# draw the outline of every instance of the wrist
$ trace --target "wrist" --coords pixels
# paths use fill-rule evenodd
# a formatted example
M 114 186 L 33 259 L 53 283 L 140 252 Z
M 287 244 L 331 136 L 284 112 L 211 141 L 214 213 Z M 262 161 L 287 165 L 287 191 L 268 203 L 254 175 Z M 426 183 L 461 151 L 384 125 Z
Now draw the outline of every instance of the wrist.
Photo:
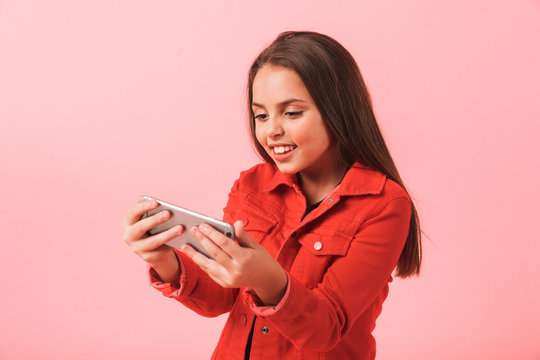
M 252 289 L 254 291 L 265 306 L 275 306 L 280 302 L 284 295 L 286 291 L 288 283 L 288 279 L 287 275 L 282 268 L 279 276 L 272 280 L 271 280 L 264 286 Z
M 166 257 L 160 261 L 150 265 L 164 283 L 179 283 L 180 279 L 180 267 L 178 258 L 174 251 L 170 251 L 172 252 L 167 253 Z

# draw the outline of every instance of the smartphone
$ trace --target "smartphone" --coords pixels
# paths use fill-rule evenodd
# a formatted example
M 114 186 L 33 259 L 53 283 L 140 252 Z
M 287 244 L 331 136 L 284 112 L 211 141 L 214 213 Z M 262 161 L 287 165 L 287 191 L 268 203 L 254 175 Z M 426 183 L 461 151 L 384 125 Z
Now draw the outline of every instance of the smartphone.
M 178 224 L 182 225 L 185 230 L 182 234 L 170 240 L 166 245 L 180 249 L 184 244 L 188 244 L 201 253 L 209 258 L 212 258 L 200 243 L 189 231 L 191 227 L 200 225 L 202 223 L 206 223 L 226 236 L 234 240 L 235 236 L 234 227 L 230 224 L 169 203 L 149 196 L 143 196 L 139 201 L 154 200 L 158 202 L 158 207 L 150 211 L 144 213 L 140 218 L 143 219 L 164 210 L 168 210 L 171 216 L 168 220 L 147 231 L 147 235 L 154 235 L 167 230 Z

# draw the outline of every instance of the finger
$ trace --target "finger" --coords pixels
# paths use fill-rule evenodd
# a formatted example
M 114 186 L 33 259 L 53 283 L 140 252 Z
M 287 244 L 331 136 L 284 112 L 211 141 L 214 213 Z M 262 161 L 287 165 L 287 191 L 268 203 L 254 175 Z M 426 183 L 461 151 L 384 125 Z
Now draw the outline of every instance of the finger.
M 244 225 L 242 221 L 239 220 L 234 223 L 235 232 L 238 242 L 242 247 L 255 248 L 260 245 L 258 243 L 251 239 L 251 238 L 247 233 L 245 230 Z
M 213 258 L 219 263 L 223 265 L 230 261 L 231 257 L 215 240 L 204 233 L 202 231 L 200 228 L 202 226 L 203 228 L 207 227 L 202 224 L 198 227 L 193 227 L 190 231 L 193 236 L 198 240 L 205 249 L 209 255 Z M 218 235 L 212 232 L 211 236 L 216 236 Z M 222 233 L 216 232 L 220 235 Z M 207 229 L 204 231 L 208 231 Z
M 217 245 L 226 252 L 231 255 L 239 249 L 238 245 L 235 241 L 224 235 L 222 233 L 206 223 L 202 223 L 198 227 L 202 233 L 208 237 Z
M 201 269 L 207 273 L 213 278 L 219 271 L 218 267 L 221 267 L 214 260 L 210 259 L 187 244 L 184 244 L 180 250 L 193 260 Z
M 155 209 L 158 205 L 157 201 L 153 200 L 145 200 L 136 204 L 129 210 L 124 223 L 125 226 L 129 226 L 135 224 L 145 212 Z
M 135 253 L 140 253 L 149 252 L 156 249 L 161 246 L 165 244 L 174 238 L 182 234 L 185 229 L 181 225 L 177 225 L 169 229 L 160 233 L 137 241 L 132 244 L 132 248 Z
M 130 226 L 126 226 L 125 231 L 125 241 L 129 243 L 140 239 L 146 237 L 148 231 L 153 228 L 162 223 L 166 222 L 170 217 L 170 213 L 166 210 L 164 210 L 147 218 L 140 220 L 135 224 Z

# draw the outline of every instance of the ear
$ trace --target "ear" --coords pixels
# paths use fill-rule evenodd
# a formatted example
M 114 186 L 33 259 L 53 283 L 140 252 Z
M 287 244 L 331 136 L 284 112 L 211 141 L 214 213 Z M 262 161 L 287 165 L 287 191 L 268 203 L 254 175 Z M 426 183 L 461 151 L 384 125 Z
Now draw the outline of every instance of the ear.
M 234 225 L 236 238 L 240 246 L 250 248 L 254 248 L 260 245 L 253 240 L 249 237 L 249 236 L 245 231 L 243 221 L 239 220 L 234 223 Z

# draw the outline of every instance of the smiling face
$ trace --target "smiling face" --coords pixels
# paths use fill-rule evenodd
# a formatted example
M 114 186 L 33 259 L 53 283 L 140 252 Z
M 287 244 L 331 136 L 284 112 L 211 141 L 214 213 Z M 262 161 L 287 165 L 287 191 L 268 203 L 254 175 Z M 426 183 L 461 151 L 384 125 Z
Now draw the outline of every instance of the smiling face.
M 294 71 L 284 67 L 267 64 L 260 68 L 253 81 L 253 97 L 252 108 L 255 118 L 255 133 L 258 141 L 273 160 L 281 172 L 289 174 L 296 173 L 314 175 L 334 170 L 336 166 L 336 160 L 335 148 L 319 111 L 300 77 Z

